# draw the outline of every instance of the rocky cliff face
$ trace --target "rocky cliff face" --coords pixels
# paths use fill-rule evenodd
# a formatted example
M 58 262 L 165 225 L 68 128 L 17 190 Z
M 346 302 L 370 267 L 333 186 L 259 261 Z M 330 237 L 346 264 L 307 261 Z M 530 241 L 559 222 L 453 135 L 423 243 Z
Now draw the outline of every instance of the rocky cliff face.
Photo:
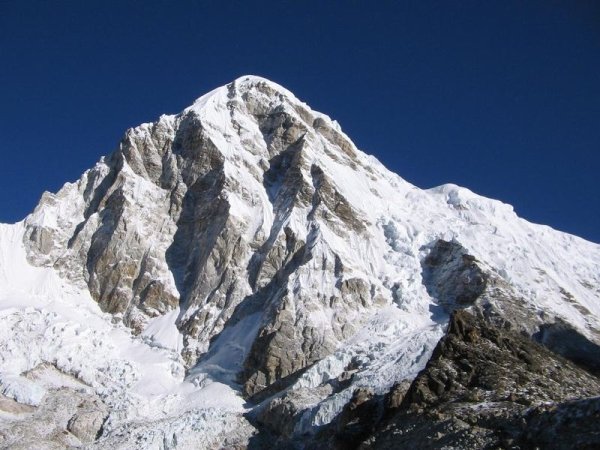
M 481 197 L 453 184 L 423 191 L 386 170 L 377 160 L 359 151 L 334 120 L 309 108 L 287 90 L 267 80 L 248 75 L 207 94 L 179 114 L 128 130 L 115 152 L 56 194 L 47 193 L 24 223 L 23 241 L 29 263 L 55 271 L 66 284 L 89 294 L 116 326 L 123 324 L 145 345 L 166 350 L 185 370 L 185 382 L 201 387 L 210 380 L 228 385 L 256 405 L 249 416 L 254 423 L 290 440 L 317 433 L 351 405 L 366 403 L 356 390 L 367 389 L 375 399 L 385 395 L 393 385 L 410 381 L 423 368 L 454 311 L 467 309 L 492 326 L 526 335 L 587 367 L 599 367 L 595 350 L 600 342 L 600 246 L 517 218 L 510 205 Z M 569 335 L 567 344 L 557 337 Z

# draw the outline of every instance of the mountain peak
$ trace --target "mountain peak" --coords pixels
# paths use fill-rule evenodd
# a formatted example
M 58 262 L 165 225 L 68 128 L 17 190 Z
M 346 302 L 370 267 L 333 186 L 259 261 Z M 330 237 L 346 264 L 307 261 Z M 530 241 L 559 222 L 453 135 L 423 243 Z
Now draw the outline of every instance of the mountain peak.
M 244 75 L 237 78 L 230 83 L 235 84 L 239 86 L 245 86 L 266 85 L 270 87 L 275 90 L 282 91 L 293 96 L 291 92 L 277 83 L 267 78 L 261 76 L 253 75 L 247 74 L 249 75 Z
M 425 191 L 411 185 L 356 148 L 335 122 L 303 103 L 284 87 L 260 77 L 244 76 L 201 97 L 181 113 L 129 130 L 112 156 L 102 160 L 75 183 L 65 185 L 57 194 L 45 194 L 33 214 L 11 231 L 0 227 L 0 258 L 18 255 L 24 265 L 41 280 L 27 295 L 44 295 L 43 308 L 64 312 L 60 302 L 63 287 L 73 293 L 68 314 L 79 314 L 79 304 L 101 309 L 99 320 L 112 349 L 127 341 L 132 355 L 136 346 L 161 355 L 156 364 L 145 354 L 107 378 L 105 366 L 60 365 L 100 383 L 107 402 L 118 406 L 103 431 L 111 440 L 129 426 L 118 418 L 134 416 L 131 411 L 147 411 L 155 421 L 154 405 L 162 405 L 161 418 L 185 417 L 211 404 L 236 414 L 244 425 L 240 396 L 258 403 L 268 398 L 271 417 L 278 417 L 278 409 L 298 411 L 288 428 L 293 437 L 311 433 L 340 414 L 356 390 L 370 385 L 377 396 L 385 393 L 396 383 L 413 379 L 424 367 L 455 309 L 467 309 L 495 324 L 538 339 L 595 367 L 600 367 L 596 351 L 600 338 L 598 288 L 600 284 L 600 246 L 519 219 L 510 207 L 450 184 Z M 38 327 L 61 334 L 61 316 L 47 316 Z M 12 263 L 0 259 L 1 280 L 12 284 Z M 115 326 L 131 331 L 132 336 L 113 340 L 108 330 Z M 560 341 L 564 334 L 573 342 L 587 342 L 582 353 Z M 61 361 L 57 344 L 48 351 L 51 362 Z M 161 381 L 147 382 L 153 370 L 160 372 Z M 19 253 L 10 249 L 21 238 Z
M 285 99 L 291 102 L 300 102 L 293 93 L 282 86 L 266 78 L 253 75 L 244 75 L 225 85 L 216 88 L 200 97 L 188 108 L 184 111 L 192 110 L 197 112 L 212 102 L 225 102 L 230 101 L 234 98 L 243 98 L 245 93 L 247 95 L 253 91 L 269 98 L 270 101 L 281 100 Z

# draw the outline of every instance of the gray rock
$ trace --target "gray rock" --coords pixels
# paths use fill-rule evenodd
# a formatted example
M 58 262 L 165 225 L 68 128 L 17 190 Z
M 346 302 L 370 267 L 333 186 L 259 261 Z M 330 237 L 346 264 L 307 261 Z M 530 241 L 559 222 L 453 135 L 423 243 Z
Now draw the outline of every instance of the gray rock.
M 97 439 L 101 434 L 103 424 L 107 417 L 107 410 L 101 403 L 90 401 L 83 401 L 78 406 L 77 413 L 73 415 L 67 424 L 67 430 L 77 437 L 83 443 L 90 443 Z
M 466 249 L 456 241 L 437 240 L 432 247 L 428 255 L 423 261 L 423 281 L 430 295 L 438 300 L 447 312 L 451 312 L 456 309 L 471 306 L 485 291 L 490 276 L 480 268 L 475 257 L 467 253 Z

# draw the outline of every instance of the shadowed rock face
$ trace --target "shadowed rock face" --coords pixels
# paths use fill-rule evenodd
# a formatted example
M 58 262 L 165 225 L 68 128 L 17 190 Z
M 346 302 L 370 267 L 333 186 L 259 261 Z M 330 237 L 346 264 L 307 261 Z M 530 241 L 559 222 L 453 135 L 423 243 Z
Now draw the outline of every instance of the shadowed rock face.
M 534 408 L 525 415 L 526 425 L 520 439 L 522 448 L 553 448 L 562 450 L 577 449 L 592 449 L 600 447 L 600 426 L 598 420 L 600 416 L 600 397 L 570 401 L 560 404 L 544 405 Z
M 596 375 L 600 375 L 600 346 L 594 343 L 589 340 L 566 322 L 559 320 L 551 324 L 544 324 L 540 326 L 540 331 L 533 336 L 535 340 L 550 349 L 566 358 L 587 369 Z
M 467 253 L 466 249 L 457 242 L 451 241 L 438 240 L 434 244 L 429 253 L 423 262 L 423 281 L 430 295 L 438 300 L 439 304 L 443 306 L 446 311 L 451 312 L 455 309 L 471 306 L 485 291 L 489 276 L 479 266 L 475 257 Z

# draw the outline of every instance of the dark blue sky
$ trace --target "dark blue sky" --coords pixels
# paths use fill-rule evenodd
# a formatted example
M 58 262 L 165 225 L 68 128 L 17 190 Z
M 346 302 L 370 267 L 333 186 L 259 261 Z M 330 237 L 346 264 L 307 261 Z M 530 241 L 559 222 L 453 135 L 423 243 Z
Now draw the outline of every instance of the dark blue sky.
M 451 182 L 514 205 L 521 216 L 600 243 L 600 3 L 576 1 L 463 1 L 459 2 L 289 1 L 256 2 L 248 1 L 52 1 L 0 0 L 0 222 L 20 221 L 34 207 L 43 190 L 55 191 L 66 181 L 73 181 L 103 155 L 112 152 L 126 128 L 155 119 L 162 113 L 177 113 L 200 95 L 243 74 L 260 74 L 285 86 L 314 108 L 336 118 L 360 149 L 373 154 L 406 179 L 424 188 Z

